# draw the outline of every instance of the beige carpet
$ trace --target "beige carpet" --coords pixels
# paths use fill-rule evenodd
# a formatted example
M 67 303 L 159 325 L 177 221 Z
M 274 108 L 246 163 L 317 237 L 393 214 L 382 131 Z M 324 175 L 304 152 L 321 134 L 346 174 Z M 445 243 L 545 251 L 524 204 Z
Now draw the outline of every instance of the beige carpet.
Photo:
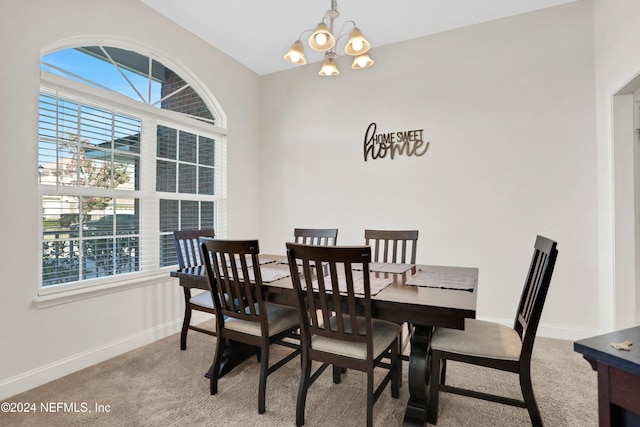
M 217 396 L 209 395 L 209 382 L 203 375 L 211 362 L 215 338 L 190 330 L 187 351 L 179 351 L 179 336 L 175 335 L 13 397 L 4 401 L 37 406 L 35 413 L 0 413 L 0 426 L 252 426 L 295 426 L 295 403 L 300 369 L 296 359 L 269 377 L 267 386 L 266 414 L 257 414 L 257 388 L 258 362 L 252 357 L 220 380 Z M 544 423 L 548 426 L 597 426 L 597 385 L 596 374 L 581 356 L 573 351 L 573 342 L 538 337 L 534 350 L 532 369 L 534 388 Z M 327 370 L 310 389 L 307 401 L 306 426 L 356 426 L 365 424 L 365 376 L 350 370 L 339 385 L 332 384 L 331 371 Z M 531 425 L 526 410 L 443 393 L 440 400 L 438 426 L 525 426 Z M 453 384 L 479 384 L 477 388 L 521 398 L 516 375 L 452 363 L 448 364 L 448 383 Z M 408 363 L 404 363 L 404 380 L 399 399 L 392 399 L 388 387 L 374 407 L 375 426 L 401 426 L 408 396 L 407 377 Z M 41 405 L 55 406 L 59 402 L 71 410 L 74 403 L 78 412 L 70 412 L 60 405 L 57 413 L 44 413 Z M 286 350 L 277 346 L 272 349 L 272 361 Z M 96 413 L 96 405 L 104 411 Z

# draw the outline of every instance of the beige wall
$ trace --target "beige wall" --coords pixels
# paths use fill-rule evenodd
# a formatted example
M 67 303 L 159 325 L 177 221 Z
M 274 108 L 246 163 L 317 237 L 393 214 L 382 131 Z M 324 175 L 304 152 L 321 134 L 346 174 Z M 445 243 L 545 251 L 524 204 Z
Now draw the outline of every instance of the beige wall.
M 139 2 L 128 0 L 97 1 L 73 0 L 3 0 L 0 5 L 0 56 L 4 58 L 0 73 L 1 112 L 0 117 L 0 192 L 3 196 L 3 208 L 0 212 L 3 242 L 0 246 L 0 344 L 0 396 L 6 396 L 176 331 L 181 322 L 183 299 L 181 291 L 174 280 L 168 278 L 118 292 L 42 309 L 34 307 L 38 275 L 38 224 L 41 219 L 37 191 L 37 130 L 40 50 L 71 37 L 105 35 L 147 47 L 189 70 L 210 89 L 228 117 L 228 147 L 229 234 L 258 235 L 258 223 L 254 200 L 258 194 L 258 91 L 259 79 L 257 75 L 189 33 L 177 27 Z
M 592 8 L 590 2 L 578 2 L 371 50 L 376 64 L 371 68 L 356 72 L 338 60 L 342 73 L 333 79 L 317 77 L 318 63 L 264 77 L 262 87 L 262 206 L 261 244 L 263 251 L 280 251 L 296 225 L 338 227 L 340 244 L 364 244 L 363 228 L 415 228 L 420 230 L 417 259 L 422 263 L 471 266 L 480 268 L 478 316 L 512 323 L 536 234 L 546 235 L 559 241 L 559 259 L 542 320 L 542 334 L 567 338 L 592 334 L 598 330 L 598 271 L 594 73 Z M 387 158 L 363 162 L 363 137 L 370 122 L 376 122 L 379 133 L 422 128 L 430 146 L 424 157 Z

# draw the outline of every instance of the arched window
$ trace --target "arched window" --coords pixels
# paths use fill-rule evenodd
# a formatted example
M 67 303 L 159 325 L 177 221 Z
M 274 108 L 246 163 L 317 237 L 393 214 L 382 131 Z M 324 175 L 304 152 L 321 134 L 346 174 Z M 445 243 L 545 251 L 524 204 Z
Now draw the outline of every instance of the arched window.
M 195 79 L 179 75 L 189 71 L 167 66 L 150 52 L 99 45 L 86 45 L 52 50 L 41 57 L 41 79 L 38 154 L 38 182 L 42 211 L 41 288 L 67 288 L 114 282 L 114 276 L 122 275 L 123 279 L 144 275 L 177 264 L 172 237 L 173 230 L 215 228 L 217 235 L 226 235 L 226 162 L 225 117 L 215 100 L 202 85 L 194 87 Z

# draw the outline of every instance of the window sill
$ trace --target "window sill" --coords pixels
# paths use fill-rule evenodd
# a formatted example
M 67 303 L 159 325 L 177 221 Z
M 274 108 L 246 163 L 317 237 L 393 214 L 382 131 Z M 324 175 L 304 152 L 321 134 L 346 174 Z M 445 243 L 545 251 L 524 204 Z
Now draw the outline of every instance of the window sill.
M 43 288 L 39 289 L 36 297 L 33 301 L 36 308 L 41 309 L 82 300 L 96 297 L 108 294 L 146 286 L 156 284 L 161 281 L 170 279 L 169 275 L 170 269 L 167 270 L 123 280 L 121 279 L 116 282 L 112 282 L 70 289 L 55 289 Z

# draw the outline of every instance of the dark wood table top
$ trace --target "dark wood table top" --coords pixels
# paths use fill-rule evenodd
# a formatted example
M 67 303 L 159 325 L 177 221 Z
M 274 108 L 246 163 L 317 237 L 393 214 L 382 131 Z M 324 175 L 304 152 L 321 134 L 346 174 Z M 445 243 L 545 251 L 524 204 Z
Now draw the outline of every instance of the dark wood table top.
M 400 322 L 411 322 L 416 324 L 464 329 L 464 318 L 475 318 L 476 314 L 478 268 L 442 266 L 416 265 L 406 265 L 406 271 L 401 273 L 372 271 L 370 277 L 387 278 L 393 282 L 371 298 L 377 317 Z M 405 283 L 419 270 L 472 278 L 476 284 L 475 291 L 468 291 L 409 285 Z M 208 290 L 204 267 L 199 266 L 171 272 L 171 276 L 180 278 L 180 285 Z M 270 295 L 292 297 L 293 291 L 290 276 L 264 284 Z M 286 257 L 279 255 L 261 255 L 260 259 L 264 261 L 263 268 L 289 270 Z M 388 265 L 394 271 L 399 265 Z M 384 266 L 377 265 L 380 269 L 385 270 Z
M 582 354 L 587 360 L 603 362 L 609 365 L 626 371 L 636 375 L 640 375 L 640 326 L 638 326 L 581 340 L 574 342 L 574 351 Z M 626 341 L 633 341 L 629 351 L 619 350 L 612 347 L 610 343 L 620 343 Z

